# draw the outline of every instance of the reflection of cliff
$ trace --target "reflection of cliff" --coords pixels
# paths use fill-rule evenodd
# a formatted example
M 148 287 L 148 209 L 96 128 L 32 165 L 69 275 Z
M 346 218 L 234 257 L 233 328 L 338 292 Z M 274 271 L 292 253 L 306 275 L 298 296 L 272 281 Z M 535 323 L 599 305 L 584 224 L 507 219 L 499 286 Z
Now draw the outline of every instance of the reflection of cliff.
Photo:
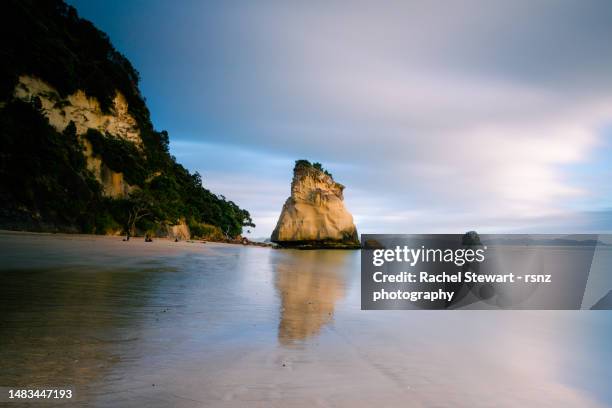
M 345 289 L 344 263 L 350 253 L 339 251 L 291 251 L 276 264 L 275 271 L 276 275 L 275 285 L 281 300 L 281 316 L 278 335 L 280 344 L 290 344 L 318 334 L 321 328 L 332 320 L 336 301 L 344 297 Z

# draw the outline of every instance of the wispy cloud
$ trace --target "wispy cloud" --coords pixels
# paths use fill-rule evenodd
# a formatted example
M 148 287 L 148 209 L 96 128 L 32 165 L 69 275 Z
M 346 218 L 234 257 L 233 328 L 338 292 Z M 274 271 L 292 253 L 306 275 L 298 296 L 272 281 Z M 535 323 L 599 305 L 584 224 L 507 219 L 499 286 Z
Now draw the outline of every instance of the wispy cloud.
M 145 17 L 134 4 L 108 3 L 103 7 L 77 2 L 78 9 L 105 29 L 142 72 L 144 91 L 148 98 L 156 126 L 170 130 L 173 152 L 192 169 L 201 171 L 208 186 L 250 209 L 259 225 L 256 235 L 269 234 L 288 192 L 293 159 L 309 158 L 321 161 L 347 186 L 346 199 L 362 231 L 375 232 L 462 228 L 510 230 L 524 228 L 555 217 L 575 226 L 580 217 L 567 214 L 589 214 L 610 207 L 610 194 L 596 194 L 599 186 L 612 165 L 596 153 L 610 141 L 603 129 L 612 122 L 612 2 L 530 1 L 484 1 L 330 2 L 185 3 L 180 9 L 165 2 L 151 3 Z

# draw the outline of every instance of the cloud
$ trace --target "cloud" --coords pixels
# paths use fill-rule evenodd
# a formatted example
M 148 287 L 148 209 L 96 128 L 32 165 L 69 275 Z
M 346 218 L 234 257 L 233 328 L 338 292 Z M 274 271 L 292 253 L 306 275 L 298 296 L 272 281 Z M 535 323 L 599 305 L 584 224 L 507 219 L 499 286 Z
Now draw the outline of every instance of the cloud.
M 611 167 L 606 159 L 595 154 L 611 140 L 603 128 L 612 122 L 612 23 L 612 3 L 605 1 L 505 1 L 265 2 L 238 4 L 185 3 L 180 9 L 166 2 L 151 3 L 146 16 L 131 4 L 115 3 L 104 7 L 113 40 L 118 39 L 143 75 L 143 85 L 157 127 L 169 129 L 175 154 L 192 169 L 202 171 L 207 186 L 250 209 L 259 225 L 257 233 L 268 235 L 289 191 L 290 173 L 294 159 L 307 158 L 323 162 L 346 187 L 346 200 L 362 231 L 377 232 L 454 228 L 505 229 L 521 228 L 541 220 L 609 208 L 610 196 L 596 193 Z M 118 28 L 117 15 L 130 22 Z

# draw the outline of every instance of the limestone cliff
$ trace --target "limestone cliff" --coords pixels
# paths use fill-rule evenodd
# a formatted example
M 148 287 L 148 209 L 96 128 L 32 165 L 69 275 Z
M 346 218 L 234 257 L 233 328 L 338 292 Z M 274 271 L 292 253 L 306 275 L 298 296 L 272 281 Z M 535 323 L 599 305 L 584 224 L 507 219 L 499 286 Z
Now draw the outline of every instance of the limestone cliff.
M 123 173 L 114 171 L 104 164 L 100 157 L 93 154 L 91 143 L 83 136 L 90 128 L 105 134 L 114 136 L 132 143 L 142 150 L 142 142 L 136 120 L 128 111 L 128 106 L 124 96 L 117 92 L 109 113 L 103 112 L 97 99 L 87 95 L 81 90 L 62 98 L 57 90 L 47 83 L 37 78 L 21 74 L 14 91 L 14 97 L 26 102 L 37 98 L 41 104 L 41 111 L 47 118 L 50 124 L 60 133 L 64 131 L 71 121 L 76 125 L 76 132 L 83 146 L 88 168 L 102 186 L 103 194 L 108 197 L 117 198 L 125 198 L 134 188 L 125 181 Z
M 2 66 L 0 72 L 0 229 L 108 234 L 130 231 L 134 234 L 151 234 L 186 239 L 191 228 L 195 236 L 203 236 L 207 230 L 221 231 L 225 239 L 239 237 L 244 226 L 254 226 L 249 213 L 232 201 L 213 193 L 203 185 L 201 176 L 186 169 L 170 153 L 170 137 L 167 131 L 155 129 L 144 97 L 139 89 L 140 75 L 128 59 L 112 45 L 110 38 L 92 23 L 80 17 L 76 9 L 62 1 L 8 0 L 0 4 Z
M 276 227 L 272 234 L 271 240 L 283 246 L 310 248 L 359 248 L 358 234 L 351 215 L 344 206 L 343 197 L 344 186 L 334 181 L 331 175 L 321 167 L 319 163 L 312 164 L 305 160 L 298 160 L 295 167 L 291 188 L 291 195 L 286 201 L 284 205 Z

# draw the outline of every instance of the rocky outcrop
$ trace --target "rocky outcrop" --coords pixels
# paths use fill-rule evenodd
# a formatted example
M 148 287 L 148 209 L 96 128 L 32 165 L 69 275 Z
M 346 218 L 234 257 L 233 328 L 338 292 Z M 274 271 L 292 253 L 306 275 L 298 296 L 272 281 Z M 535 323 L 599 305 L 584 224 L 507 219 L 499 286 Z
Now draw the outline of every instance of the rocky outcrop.
M 334 181 L 331 175 L 321 167 L 319 163 L 312 164 L 305 160 L 298 160 L 295 165 L 293 178 L 291 186 L 291 196 L 286 200 L 277 224 L 272 234 L 271 240 L 285 247 L 316 248 L 359 248 L 358 234 L 351 215 L 344 206 L 343 197 L 344 186 Z
M 177 240 L 182 241 L 191 239 L 191 232 L 185 220 L 181 219 L 178 224 L 172 225 L 165 225 L 165 229 L 161 231 L 157 231 L 155 235 L 159 237 L 164 237 L 168 238 L 172 240 Z
M 188 227 L 183 220 L 179 225 L 173 225 L 168 227 L 168 236 L 173 239 L 183 240 L 187 240 L 191 238 L 191 235 Z
M 94 129 L 104 134 L 109 134 L 132 143 L 140 149 L 142 148 L 142 142 L 136 120 L 128 111 L 128 105 L 123 95 L 117 91 L 110 113 L 103 112 L 98 101 L 94 98 L 89 97 L 81 90 L 63 99 L 58 91 L 45 82 L 35 77 L 21 75 L 14 91 L 14 97 L 28 102 L 37 97 L 41 104 L 41 109 L 51 125 L 59 132 L 63 131 L 71 121 L 75 124 L 77 133 L 84 148 L 84 154 L 87 160 L 87 167 L 101 184 L 105 196 L 115 198 L 125 198 L 134 188 L 126 182 L 122 173 L 111 170 L 105 165 L 101 159 L 93 154 L 91 143 L 83 135 L 90 129 Z

